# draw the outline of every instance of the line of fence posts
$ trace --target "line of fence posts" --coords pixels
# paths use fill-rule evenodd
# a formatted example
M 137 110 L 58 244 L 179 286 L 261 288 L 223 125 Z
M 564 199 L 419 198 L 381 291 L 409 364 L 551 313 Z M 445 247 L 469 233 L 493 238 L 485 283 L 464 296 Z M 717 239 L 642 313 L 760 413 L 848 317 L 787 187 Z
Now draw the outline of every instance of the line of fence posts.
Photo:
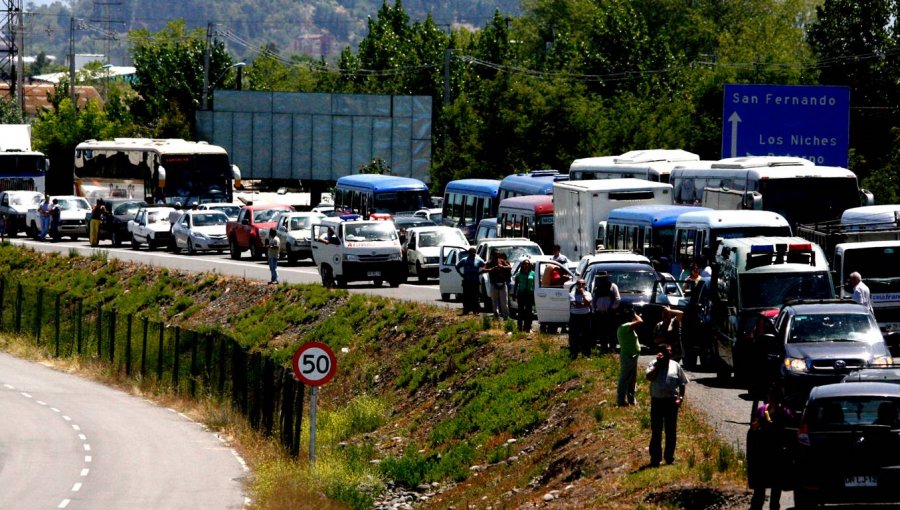
M 137 313 L 126 313 L 123 322 L 117 310 L 97 302 L 92 313 L 84 314 L 85 299 L 65 292 L 11 280 L 5 275 L 0 277 L 0 330 L 33 339 L 36 347 L 55 357 L 76 357 L 92 361 L 120 377 L 132 378 L 155 387 L 161 391 L 186 392 L 192 398 L 200 394 L 218 398 L 225 405 L 230 405 L 245 417 L 254 428 L 269 437 L 275 437 L 291 455 L 299 458 L 305 386 L 294 378 L 292 370 L 257 352 L 250 352 L 233 339 L 219 332 L 202 332 L 182 329 L 180 325 L 166 325 L 164 321 L 152 321 L 148 316 Z M 140 324 L 140 350 L 132 348 L 135 316 Z M 53 343 L 43 342 L 41 336 L 45 323 L 53 325 Z M 94 322 L 94 334 L 86 338 L 82 334 L 84 321 Z M 155 358 L 155 374 L 148 375 L 148 361 Z M 23 331 L 23 324 L 31 324 L 30 331 Z M 140 368 L 133 374 L 134 363 Z M 157 342 L 151 342 L 155 332 Z

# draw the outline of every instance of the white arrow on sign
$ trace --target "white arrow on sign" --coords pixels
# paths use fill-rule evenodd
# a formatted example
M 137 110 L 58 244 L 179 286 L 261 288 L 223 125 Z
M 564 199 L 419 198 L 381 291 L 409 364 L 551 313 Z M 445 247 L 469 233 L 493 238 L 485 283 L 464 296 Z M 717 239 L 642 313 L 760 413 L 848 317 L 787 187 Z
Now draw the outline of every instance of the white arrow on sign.
M 728 119 L 731 124 L 731 150 L 730 157 L 737 157 L 738 153 L 737 144 L 738 125 L 742 120 L 738 113 L 734 112 Z

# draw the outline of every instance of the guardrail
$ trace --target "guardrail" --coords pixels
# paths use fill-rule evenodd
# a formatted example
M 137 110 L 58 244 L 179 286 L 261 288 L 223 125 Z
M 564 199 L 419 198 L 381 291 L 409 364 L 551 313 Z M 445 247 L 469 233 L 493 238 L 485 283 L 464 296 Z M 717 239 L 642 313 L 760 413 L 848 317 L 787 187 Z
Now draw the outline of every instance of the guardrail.
M 305 386 L 295 379 L 291 368 L 285 368 L 258 352 L 252 352 L 221 332 L 200 332 L 153 320 L 139 313 L 120 313 L 113 307 L 104 307 L 102 303 L 87 307 L 82 297 L 0 276 L 0 330 L 31 340 L 37 348 L 56 358 L 77 358 L 105 367 L 111 375 L 123 381 L 135 381 L 158 392 L 169 392 L 194 398 L 201 394 L 213 397 L 243 414 L 253 428 L 270 437 L 276 436 L 290 455 L 299 456 Z

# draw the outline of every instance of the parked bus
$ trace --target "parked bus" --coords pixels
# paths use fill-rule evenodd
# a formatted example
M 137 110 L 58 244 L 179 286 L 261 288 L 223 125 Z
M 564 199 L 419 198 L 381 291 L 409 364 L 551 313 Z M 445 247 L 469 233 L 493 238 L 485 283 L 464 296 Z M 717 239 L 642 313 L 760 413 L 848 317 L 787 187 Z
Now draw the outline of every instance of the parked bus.
M 474 241 L 478 224 L 483 219 L 496 217 L 499 200 L 498 195 L 500 181 L 491 179 L 463 179 L 450 182 L 446 185 L 443 200 L 443 207 L 442 220 L 444 225 L 458 228 L 463 231 L 469 241 Z
M 505 177 L 501 182 L 498 193 L 499 201 L 512 197 L 530 195 L 553 195 L 553 183 L 569 180 L 569 175 L 562 174 L 555 170 L 537 170 L 524 173 L 513 174 Z
M 582 180 L 624 178 L 635 178 L 658 182 L 669 183 L 672 169 L 687 162 L 699 162 L 699 155 L 682 150 L 652 149 L 630 151 L 618 156 L 610 156 L 583 158 L 574 160 L 570 167 L 569 174 L 570 180 Z
M 777 212 L 783 216 L 793 225 L 837 220 L 846 209 L 863 205 L 870 205 L 874 200 L 870 193 L 859 188 L 856 176 L 846 168 L 818 166 L 803 158 L 785 157 L 745 157 L 724 159 L 710 164 L 708 168 L 702 163 L 695 165 L 688 164 L 672 169 L 671 181 L 674 189 L 674 203 L 692 205 L 701 204 L 716 209 L 753 209 Z
M 232 202 L 234 184 L 240 182 L 240 173 L 237 166 L 230 164 L 228 153 L 223 148 L 203 142 L 193 142 L 177 139 L 118 138 L 106 141 L 88 140 L 77 145 L 75 151 L 74 187 L 76 194 L 91 200 L 97 198 L 137 198 L 172 204 L 179 202 L 186 205 L 191 202 Z
M 544 253 L 551 253 L 554 242 L 554 208 L 552 195 L 528 195 L 508 198 L 500 202 L 497 219 L 499 237 L 527 238 L 539 244 Z
M 49 165 L 49 161 L 44 154 L 32 150 L 30 125 L 20 124 L 0 124 L 0 191 L 46 191 L 45 184 L 46 175 Z
M 792 229 L 787 220 L 780 214 L 768 211 L 738 210 L 713 210 L 707 209 L 683 213 L 676 218 L 673 261 L 681 265 L 697 260 L 707 264 L 714 258 L 718 243 L 721 239 L 744 238 L 761 236 L 780 237 L 792 237 Z
M 368 219 L 373 213 L 392 215 L 413 215 L 416 211 L 432 207 L 428 188 L 423 182 L 416 179 L 375 174 L 358 174 L 339 178 L 336 184 L 334 192 L 334 199 L 335 209 L 347 213 L 358 214 Z
M 605 227 L 606 233 L 604 246 L 606 249 L 629 250 L 656 260 L 668 260 L 666 271 L 674 271 L 671 266 L 677 262 L 671 259 L 674 249 L 676 221 L 682 214 L 700 211 L 710 211 L 706 208 L 678 205 L 638 205 L 618 208 L 610 211 Z M 681 272 L 679 266 L 676 274 Z

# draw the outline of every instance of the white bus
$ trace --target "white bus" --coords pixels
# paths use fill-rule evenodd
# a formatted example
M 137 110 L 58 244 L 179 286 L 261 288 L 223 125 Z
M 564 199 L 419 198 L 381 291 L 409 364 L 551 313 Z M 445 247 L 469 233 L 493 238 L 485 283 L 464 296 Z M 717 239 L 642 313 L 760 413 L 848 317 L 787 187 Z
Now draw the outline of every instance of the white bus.
M 870 193 L 859 188 L 856 175 L 847 169 L 838 167 L 817 166 L 802 157 L 759 157 L 728 158 L 709 164 L 686 164 L 672 169 L 671 180 L 676 204 L 699 205 L 714 208 L 758 209 L 780 213 L 793 225 L 838 220 L 844 210 L 862 205 L 870 205 L 874 200 Z
M 92 201 L 99 198 L 137 198 L 172 204 L 179 202 L 186 205 L 191 202 L 233 202 L 233 186 L 240 183 L 240 172 L 237 166 L 230 164 L 228 153 L 221 147 L 201 142 L 193 142 L 177 139 L 118 138 L 105 141 L 89 140 L 76 145 L 74 163 L 74 193 Z
M 610 156 L 583 158 L 574 160 L 570 167 L 569 174 L 570 180 L 583 180 L 625 178 L 633 178 L 666 183 L 670 181 L 670 175 L 673 168 L 691 162 L 699 162 L 701 158 L 696 154 L 678 149 L 673 150 L 665 149 L 652 149 L 630 151 L 618 156 Z
M 779 214 L 767 211 L 739 210 L 714 210 L 706 209 L 681 214 L 676 218 L 673 260 L 673 265 L 683 270 L 685 265 L 697 260 L 707 265 L 715 255 L 719 241 L 726 239 L 765 236 L 791 237 L 792 230 L 787 220 Z

